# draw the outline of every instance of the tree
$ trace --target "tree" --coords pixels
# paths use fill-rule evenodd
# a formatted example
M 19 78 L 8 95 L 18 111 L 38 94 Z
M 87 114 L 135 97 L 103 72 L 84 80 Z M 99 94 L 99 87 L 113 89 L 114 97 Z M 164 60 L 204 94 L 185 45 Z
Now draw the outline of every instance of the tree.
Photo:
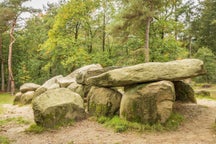
M 201 5 L 199 12 L 196 17 L 192 24 L 192 28 L 191 32 L 193 33 L 194 39 L 197 45 L 197 49 L 201 48 L 202 47 L 206 47 L 212 50 L 213 53 L 216 54 L 216 48 L 215 50 L 216 44 L 215 34 L 216 32 L 216 10 L 215 12 L 216 6 L 216 0 L 205 0 L 200 3 Z
M 195 59 L 196 58 L 203 60 L 204 64 L 204 68 L 206 69 L 207 73 L 206 75 L 196 78 L 197 81 L 198 79 L 198 82 L 208 82 L 206 83 L 216 82 L 216 75 L 215 77 L 216 69 L 216 64 L 215 66 L 216 61 L 216 57 L 210 49 L 206 48 L 202 47 L 204 48 L 200 48 L 195 55 Z
M 48 34 L 50 36 L 47 40 L 42 46 L 41 51 L 45 51 L 46 55 L 45 56 L 51 59 L 44 67 L 44 71 L 45 70 L 51 75 L 55 75 L 60 73 L 63 74 L 83 64 L 88 62 L 89 57 L 87 51 L 86 46 L 87 40 L 86 42 L 85 34 L 90 33 L 85 31 L 90 29 L 87 28 L 92 28 L 90 20 L 92 20 L 92 16 L 90 15 L 95 8 L 96 3 L 92 1 L 74 0 L 70 0 L 61 7 L 55 17 L 54 23 Z M 94 33 L 91 34 L 91 38 Z M 90 47 L 90 51 L 92 51 Z
M 31 12 L 35 11 L 35 9 L 24 7 L 22 5 L 23 3 L 27 1 L 28 0 L 5 0 L 4 2 L 4 6 L 11 9 L 13 11 L 14 15 L 10 21 L 9 20 L 10 28 L 9 32 L 10 36 L 10 42 L 9 46 L 8 61 L 8 91 L 10 91 L 12 95 L 14 94 L 15 90 L 15 84 L 13 72 L 12 67 L 12 62 L 13 46 L 14 42 L 15 44 L 16 38 L 14 36 L 15 29 L 17 22 L 18 18 L 22 12 Z
M 159 13 L 160 13 L 162 8 L 170 2 L 166 0 L 149 0 L 145 1 L 141 0 L 136 0 L 131 1 L 127 0 L 123 0 L 123 2 L 125 6 L 122 12 L 121 12 L 123 20 L 124 20 L 123 28 L 121 29 L 127 29 L 127 27 L 132 27 L 131 29 L 141 30 L 144 31 L 142 30 L 146 31 L 142 33 L 142 36 L 144 40 L 144 52 L 145 62 L 149 62 L 150 58 L 149 53 L 149 42 L 150 28 L 151 24 L 153 21 L 155 16 Z
M 4 5 L 2 2 L 0 5 L 0 51 L 1 67 L 1 90 L 4 91 L 5 91 L 5 75 L 4 70 L 5 72 L 4 65 L 5 62 L 3 57 L 3 53 L 2 50 L 3 52 L 2 46 L 3 48 L 3 43 L 2 34 L 8 30 L 9 26 L 9 21 L 13 18 L 15 14 L 11 8 L 4 7 Z

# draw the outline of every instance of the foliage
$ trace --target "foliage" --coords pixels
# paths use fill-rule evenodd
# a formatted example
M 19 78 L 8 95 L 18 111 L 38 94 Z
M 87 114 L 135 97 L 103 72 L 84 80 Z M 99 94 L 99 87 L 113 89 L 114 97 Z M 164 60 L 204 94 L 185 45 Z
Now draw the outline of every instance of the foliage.
M 216 75 L 215 77 L 216 69 L 216 64 L 215 66 L 216 61 L 216 57 L 210 49 L 203 47 L 204 48 L 200 48 L 197 52 L 194 57 L 199 59 L 203 60 L 204 64 L 204 68 L 206 69 L 207 73 L 206 75 L 199 77 L 195 79 L 198 82 L 205 82 L 209 83 L 212 82 L 216 82 Z
M 213 130 L 216 134 L 216 123 L 214 123 L 212 127 Z
M 12 104 L 13 102 L 14 96 L 12 96 L 8 93 L 1 93 L 0 96 L 0 104 Z
M 33 133 L 38 134 L 42 133 L 47 130 L 44 128 L 44 127 L 36 125 L 37 124 L 33 124 L 29 126 L 30 127 L 26 129 L 25 132 L 29 133 Z
M 165 131 L 176 130 L 180 125 L 183 122 L 184 118 L 183 116 L 177 113 L 172 113 L 170 117 L 167 121 L 167 122 L 163 124 L 157 123 L 152 125 L 148 124 L 142 124 L 135 122 L 130 122 L 120 118 L 117 116 L 112 117 L 114 118 L 102 117 L 98 118 L 97 120 L 98 122 L 103 124 L 107 127 L 113 128 L 115 132 L 123 132 L 129 130 L 134 130 L 138 132 L 147 131 Z
M 7 93 L 3 93 L 1 94 L 0 95 L 0 112 L 1 114 L 4 110 L 2 106 L 2 104 L 12 104 L 13 102 L 14 97 Z
M 97 0 L 93 1 L 89 0 L 71 0 L 58 4 L 49 4 L 44 13 L 40 13 L 28 19 L 23 27 L 16 27 L 15 32 L 16 41 L 13 48 L 13 65 L 17 66 L 12 68 L 17 87 L 26 82 L 32 82 L 40 84 L 51 77 L 61 74 L 65 76 L 75 69 L 84 65 L 95 63 L 100 63 L 104 67 L 113 65 L 122 66 L 138 64 L 145 62 L 144 50 L 146 39 L 146 20 L 150 17 L 149 42 L 150 61 L 167 61 L 186 58 L 194 55 L 203 46 L 209 48 L 215 55 L 214 44 L 215 16 L 214 5 L 215 1 L 205 0 L 196 7 L 201 9 L 195 9 L 195 3 L 188 0 L 184 1 L 180 0 L 171 1 L 165 0 L 161 1 L 157 0 L 151 1 L 134 1 L 123 0 L 119 1 L 109 0 Z M 8 28 L 10 20 L 9 18 L 14 16 L 14 12 L 4 1 L 0 3 L 0 35 L 3 41 L 2 49 L 3 55 L 1 60 L 7 67 L 6 60 L 8 57 L 8 48 L 10 40 Z M 199 81 L 215 82 L 213 61 L 206 60 L 209 74 L 206 78 L 202 77 Z M 9 72 L 5 69 L 5 76 Z M 7 12 L 8 18 L 3 14 Z M 24 7 L 24 10 L 31 10 Z
M 183 116 L 177 113 L 172 113 L 170 117 L 164 125 L 165 129 L 168 130 L 175 130 L 179 127 L 182 122 L 183 122 L 184 118 Z
M 191 31 L 194 35 L 196 41 L 195 41 L 198 45 L 200 47 L 207 47 L 212 50 L 213 53 L 216 54 L 216 49 L 215 51 L 216 43 L 215 37 L 214 33 L 216 32 L 216 21 L 215 23 L 216 15 L 216 10 L 215 12 L 216 6 L 216 0 L 205 0 L 200 2 L 200 9 L 198 9 L 200 13 L 198 15 L 192 24 L 192 31 Z
M 3 144 L 10 144 L 10 140 L 6 137 L 4 136 L 0 136 L 0 143 Z
M 13 118 L 9 118 L 1 120 L 0 121 L 0 126 L 2 126 L 9 123 L 23 124 L 25 124 L 25 125 L 30 123 L 30 122 L 24 119 L 22 118 L 24 117 L 15 117 Z
M 153 40 L 152 41 L 151 59 L 151 61 L 160 61 L 164 62 L 172 60 L 181 59 L 187 58 L 188 54 L 188 51 L 184 48 L 181 46 L 181 42 L 175 40 L 174 37 L 170 36 L 172 37 L 167 37 L 163 39 L 157 38 L 156 38 Z

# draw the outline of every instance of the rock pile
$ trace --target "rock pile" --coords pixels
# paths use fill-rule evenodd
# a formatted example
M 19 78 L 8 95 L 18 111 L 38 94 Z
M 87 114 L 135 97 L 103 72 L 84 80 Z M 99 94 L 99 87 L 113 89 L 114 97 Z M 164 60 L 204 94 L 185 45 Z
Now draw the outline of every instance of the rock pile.
M 84 100 L 87 101 L 86 106 L 86 110 L 90 115 L 101 116 L 107 116 L 120 115 L 121 118 L 131 121 L 143 123 L 153 123 L 157 122 L 164 123 L 169 118 L 172 111 L 173 103 L 177 100 L 185 102 L 191 102 L 196 103 L 193 89 L 187 84 L 180 80 L 193 77 L 204 74 L 203 62 L 197 59 L 183 59 L 185 60 L 180 60 L 163 63 L 154 62 L 125 67 L 115 67 L 103 68 L 101 65 L 97 64 L 88 65 L 76 70 L 67 76 L 56 76 L 47 81 L 41 86 L 34 84 L 29 85 L 25 84 L 20 87 L 20 91 L 17 95 L 14 102 L 15 104 L 20 103 L 25 104 L 30 103 L 32 99 L 35 120 L 37 124 L 47 127 L 52 127 L 57 124 L 63 122 L 73 119 L 81 119 L 85 117 L 84 106 Z M 32 96 L 25 96 L 30 92 Z

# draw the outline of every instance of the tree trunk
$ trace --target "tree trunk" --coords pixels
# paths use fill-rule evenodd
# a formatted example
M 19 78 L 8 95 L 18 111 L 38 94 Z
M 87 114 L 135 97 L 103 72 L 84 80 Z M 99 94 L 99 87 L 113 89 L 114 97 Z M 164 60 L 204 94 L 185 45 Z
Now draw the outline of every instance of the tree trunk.
M 13 34 L 14 34 L 14 30 L 16 25 L 16 22 L 17 18 L 15 18 L 12 22 L 10 32 L 10 43 L 9 47 L 8 62 L 8 66 L 9 80 L 11 91 L 11 95 L 14 95 L 15 91 L 15 84 L 13 75 L 12 66 L 12 56 L 13 44 L 14 44 L 16 39 L 15 38 Z
M 90 38 L 90 42 L 88 42 L 89 52 L 90 53 L 92 53 L 93 49 L 93 33 L 90 27 L 89 32 L 89 36 L 88 37 Z
M 192 58 L 192 36 L 189 36 L 189 58 Z
M 79 34 L 79 28 L 80 24 L 81 23 L 77 22 L 75 28 L 75 36 L 74 34 L 75 41 L 77 41 Z
M 149 35 L 150 31 L 151 17 L 148 17 L 146 21 L 146 25 L 145 36 L 145 45 L 144 50 L 145 62 L 149 62 L 149 58 L 150 60 L 149 55 Z
M 1 91 L 5 91 L 5 83 L 4 70 L 4 65 L 3 52 L 2 53 L 3 50 L 2 45 L 3 47 L 2 42 L 3 44 L 2 39 L 2 35 L 0 35 L 0 52 L 1 66 Z
M 105 47 L 106 43 L 105 38 L 106 40 L 106 14 L 104 9 L 103 20 L 103 30 L 102 43 L 102 47 L 103 53 L 105 51 Z

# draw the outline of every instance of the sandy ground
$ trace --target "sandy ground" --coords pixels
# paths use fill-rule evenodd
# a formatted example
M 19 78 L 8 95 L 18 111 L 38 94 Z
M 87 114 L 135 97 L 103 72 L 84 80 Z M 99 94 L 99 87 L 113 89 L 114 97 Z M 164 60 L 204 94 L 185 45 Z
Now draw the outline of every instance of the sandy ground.
M 203 100 L 198 100 L 198 104 L 186 104 L 176 103 L 174 106 L 174 110 L 184 115 L 185 116 L 185 120 L 179 128 L 178 130 L 169 132 L 148 132 L 140 133 L 132 132 L 120 133 L 116 133 L 111 129 L 106 128 L 102 125 L 90 120 L 85 120 L 76 123 L 72 126 L 70 126 L 58 129 L 59 130 L 48 131 L 41 134 L 28 134 L 23 131 L 30 125 L 10 124 L 0 127 L 0 135 L 7 137 L 15 144 L 216 144 L 216 133 L 212 129 L 216 116 L 216 101 L 201 99 Z M 6 110 L 4 114 L 0 115 L 0 119 L 3 119 L 13 117 L 22 117 L 32 122 L 33 122 L 33 114 L 32 110 L 30 106 L 25 106 L 21 107 L 10 105 L 4 105 Z

